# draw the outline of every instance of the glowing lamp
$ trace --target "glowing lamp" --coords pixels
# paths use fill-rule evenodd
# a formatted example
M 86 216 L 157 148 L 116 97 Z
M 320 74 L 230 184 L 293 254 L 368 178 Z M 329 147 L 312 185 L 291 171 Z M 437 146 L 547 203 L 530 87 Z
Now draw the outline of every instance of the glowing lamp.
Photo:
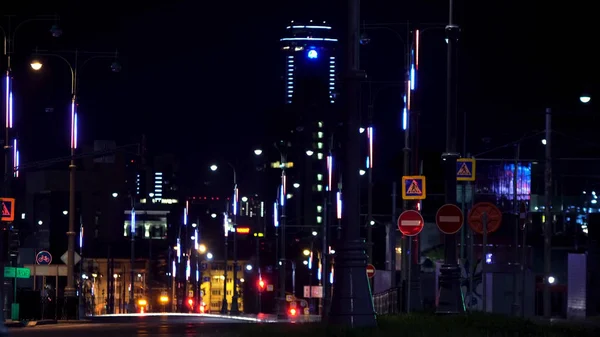
M 39 71 L 43 66 L 43 64 L 38 60 L 33 60 L 30 64 L 31 68 L 36 71 Z
M 139 299 L 138 301 L 138 305 L 141 306 L 146 306 L 147 304 L 147 300 L 145 299 Z
M 308 51 L 307 56 L 309 59 L 313 59 L 313 60 L 318 58 L 318 54 L 316 50 L 312 49 Z

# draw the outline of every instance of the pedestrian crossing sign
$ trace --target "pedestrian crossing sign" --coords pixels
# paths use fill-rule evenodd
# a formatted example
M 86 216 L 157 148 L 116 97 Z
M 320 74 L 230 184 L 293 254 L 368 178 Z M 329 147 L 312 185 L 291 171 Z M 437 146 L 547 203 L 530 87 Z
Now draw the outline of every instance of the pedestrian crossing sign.
M 475 181 L 476 173 L 476 163 L 475 159 L 471 158 L 461 158 L 457 160 L 456 166 L 457 176 L 457 181 Z
M 13 198 L 0 198 L 1 208 L 2 212 L 1 221 L 4 222 L 10 222 L 14 221 L 15 203 L 15 199 Z
M 425 176 L 402 176 L 402 200 L 421 200 L 426 198 L 426 180 Z

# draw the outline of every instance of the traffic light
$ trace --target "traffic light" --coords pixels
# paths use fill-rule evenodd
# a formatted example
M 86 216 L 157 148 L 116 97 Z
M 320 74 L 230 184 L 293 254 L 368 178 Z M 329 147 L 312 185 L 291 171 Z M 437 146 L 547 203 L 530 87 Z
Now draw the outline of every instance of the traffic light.
M 261 293 L 262 292 L 265 290 L 266 284 L 262 278 L 263 277 L 259 278 L 257 285 L 258 285 L 258 289 Z

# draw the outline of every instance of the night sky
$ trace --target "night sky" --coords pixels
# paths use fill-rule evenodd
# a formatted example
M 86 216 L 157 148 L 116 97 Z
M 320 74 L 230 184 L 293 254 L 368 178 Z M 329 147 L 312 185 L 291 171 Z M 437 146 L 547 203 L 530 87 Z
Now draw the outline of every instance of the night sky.
M 12 1 L 17 5 L 3 5 L 2 14 L 21 14 L 23 19 L 38 14 L 58 14 L 64 34 L 57 40 L 49 36 L 48 30 L 52 22 L 29 23 L 17 32 L 14 60 L 17 125 L 22 143 L 22 163 L 68 154 L 69 71 L 59 60 L 48 59 L 42 72 L 32 73 L 29 67 L 29 56 L 36 47 L 49 50 L 118 51 L 123 70 L 117 74 L 110 72 L 111 60 L 96 60 L 85 66 L 80 75 L 80 139 L 84 144 L 96 139 L 115 139 L 121 144 L 140 142 L 141 134 L 147 135 L 149 152 L 179 154 L 188 176 L 209 174 L 205 168 L 212 159 L 219 158 L 240 162 L 250 161 L 252 147 L 273 142 L 285 118 L 281 113 L 280 78 L 283 68 L 278 42 L 288 20 L 326 20 L 336 27 L 342 39 L 345 32 L 345 1 L 214 2 L 192 1 L 70 1 L 48 2 L 43 9 L 36 1 Z M 575 137 L 591 139 L 584 144 L 588 151 L 597 151 L 598 145 L 593 140 L 598 123 L 588 121 L 598 110 L 591 105 L 584 109 L 577 104 L 580 92 L 598 93 L 599 68 L 596 29 L 590 2 L 581 1 L 557 2 L 527 1 L 457 1 L 456 20 L 464 32 L 460 42 L 459 115 L 466 113 L 468 122 L 468 149 L 474 153 L 481 149 L 483 136 L 498 145 L 517 139 L 530 130 L 543 130 L 543 110 L 550 105 L 559 113 L 554 128 Z M 444 143 L 445 64 L 446 52 L 442 31 L 423 36 L 420 83 L 422 92 L 421 152 L 439 155 Z M 366 23 L 395 23 L 402 22 L 447 23 L 447 1 L 420 1 L 363 1 L 362 20 Z M 393 161 L 402 148 L 400 127 L 401 93 L 400 89 L 383 91 L 374 113 L 383 170 L 379 179 L 388 179 L 394 172 Z M 372 42 L 361 50 L 363 67 L 373 81 L 400 81 L 403 77 L 401 45 L 394 34 L 384 31 L 370 32 Z M 574 146 L 561 148 L 557 151 L 575 151 Z

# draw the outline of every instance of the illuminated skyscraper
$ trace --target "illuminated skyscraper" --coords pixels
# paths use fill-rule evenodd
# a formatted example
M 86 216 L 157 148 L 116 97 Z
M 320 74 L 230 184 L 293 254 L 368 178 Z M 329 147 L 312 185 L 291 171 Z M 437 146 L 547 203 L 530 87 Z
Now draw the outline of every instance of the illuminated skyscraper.
M 286 85 L 285 96 L 285 103 L 291 104 L 300 100 L 308 100 L 312 101 L 326 97 L 330 103 L 335 103 L 336 77 L 336 58 L 335 51 L 338 41 L 332 34 L 332 27 L 326 24 L 316 24 L 311 21 L 307 24 L 301 24 L 293 21 L 286 27 L 285 36 L 281 40 L 281 47 L 285 56 L 285 81 Z
M 286 207 L 287 225 L 293 227 L 287 233 L 299 231 L 297 236 L 322 239 L 326 221 L 330 224 L 335 223 L 335 198 L 338 188 L 337 183 L 332 181 L 328 167 L 333 167 L 333 158 L 335 154 L 332 148 L 334 131 L 338 123 L 336 102 L 337 80 L 337 51 L 338 41 L 331 26 L 323 22 L 310 21 L 303 23 L 293 21 L 286 27 L 284 37 L 279 40 L 283 57 L 282 74 L 286 121 L 293 121 L 291 133 L 286 129 L 286 140 L 292 145 L 288 150 L 288 161 L 294 162 L 294 168 L 289 171 Z M 316 261 L 314 265 L 314 282 L 324 280 L 323 269 Z M 314 247 L 322 244 L 316 241 Z

